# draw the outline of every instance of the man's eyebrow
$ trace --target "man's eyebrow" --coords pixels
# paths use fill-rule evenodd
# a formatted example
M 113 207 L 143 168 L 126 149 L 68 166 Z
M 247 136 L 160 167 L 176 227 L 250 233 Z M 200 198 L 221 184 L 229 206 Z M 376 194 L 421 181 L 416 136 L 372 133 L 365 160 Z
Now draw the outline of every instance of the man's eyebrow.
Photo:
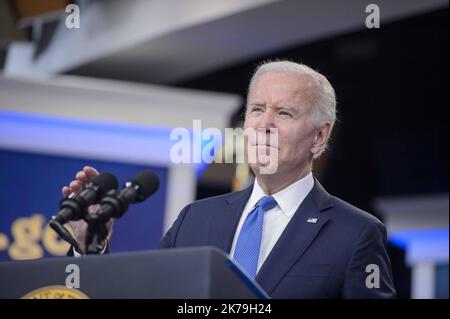
M 285 110 L 297 113 L 299 111 L 296 108 L 290 105 L 284 105 L 282 106 L 275 106 L 273 107 L 275 111 Z
M 266 106 L 265 103 L 261 102 L 252 102 L 248 105 L 253 106 Z
M 277 112 L 281 110 L 283 110 L 291 112 L 297 115 L 298 111 L 294 106 L 288 105 L 284 105 L 282 106 L 271 106 L 272 109 Z M 251 102 L 249 105 L 249 107 L 266 107 L 266 104 L 263 102 Z

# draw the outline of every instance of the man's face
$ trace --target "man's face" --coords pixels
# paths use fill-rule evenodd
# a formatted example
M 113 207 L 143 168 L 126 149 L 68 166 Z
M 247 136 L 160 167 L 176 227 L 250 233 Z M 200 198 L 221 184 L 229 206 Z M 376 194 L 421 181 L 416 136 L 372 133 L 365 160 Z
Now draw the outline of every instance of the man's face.
M 311 77 L 290 73 L 268 72 L 261 76 L 254 84 L 248 98 L 248 106 L 245 118 L 244 129 L 276 128 L 278 132 L 278 145 L 271 145 L 268 133 L 264 144 L 258 142 L 258 138 L 253 141 L 249 138 L 246 143 L 247 154 L 256 149 L 256 154 L 269 153 L 274 148 L 278 149 L 278 167 L 275 173 L 283 175 L 290 175 L 303 170 L 308 167 L 312 159 L 313 154 L 311 150 L 313 145 L 317 130 L 311 122 L 312 109 L 311 100 L 315 93 Z M 257 173 L 261 167 L 267 165 L 257 158 L 256 163 L 249 163 L 253 171 Z

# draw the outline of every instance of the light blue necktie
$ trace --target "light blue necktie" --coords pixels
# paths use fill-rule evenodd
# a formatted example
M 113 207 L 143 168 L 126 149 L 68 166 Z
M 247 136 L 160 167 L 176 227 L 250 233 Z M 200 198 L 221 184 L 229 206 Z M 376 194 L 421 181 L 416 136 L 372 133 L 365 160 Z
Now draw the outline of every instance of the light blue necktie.
M 263 196 L 258 202 L 253 210 L 248 214 L 242 227 L 238 238 L 236 244 L 233 259 L 242 266 L 252 278 L 256 278 L 257 267 L 260 250 L 264 217 L 264 213 L 269 210 L 275 207 L 277 204 L 276 200 L 271 196 Z

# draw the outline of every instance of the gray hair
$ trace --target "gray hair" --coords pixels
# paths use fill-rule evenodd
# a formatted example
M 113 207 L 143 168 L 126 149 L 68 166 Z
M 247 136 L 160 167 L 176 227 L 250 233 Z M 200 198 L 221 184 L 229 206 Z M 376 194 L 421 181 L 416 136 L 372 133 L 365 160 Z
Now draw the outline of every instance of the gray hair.
M 325 76 L 306 65 L 285 60 L 281 61 L 274 61 L 266 62 L 257 67 L 257 68 L 251 79 L 248 91 L 248 95 L 249 95 L 257 79 L 267 72 L 286 73 L 293 73 L 301 75 L 306 75 L 311 78 L 316 89 L 316 93 L 312 101 L 313 107 L 311 119 L 313 124 L 318 128 L 323 126 L 325 123 L 329 123 L 332 129 L 336 120 L 336 97 L 335 92 L 332 86 Z M 326 150 L 326 146 L 322 151 L 313 157 L 317 158 Z

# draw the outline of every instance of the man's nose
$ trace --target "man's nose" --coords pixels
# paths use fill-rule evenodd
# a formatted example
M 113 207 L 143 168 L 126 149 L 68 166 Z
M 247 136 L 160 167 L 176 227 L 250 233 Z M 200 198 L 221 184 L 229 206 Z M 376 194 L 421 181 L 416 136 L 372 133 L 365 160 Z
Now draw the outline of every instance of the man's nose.
M 270 109 L 266 109 L 266 110 L 259 119 L 261 120 L 258 123 L 258 129 L 266 129 L 268 132 L 270 128 L 275 128 L 275 114 Z

